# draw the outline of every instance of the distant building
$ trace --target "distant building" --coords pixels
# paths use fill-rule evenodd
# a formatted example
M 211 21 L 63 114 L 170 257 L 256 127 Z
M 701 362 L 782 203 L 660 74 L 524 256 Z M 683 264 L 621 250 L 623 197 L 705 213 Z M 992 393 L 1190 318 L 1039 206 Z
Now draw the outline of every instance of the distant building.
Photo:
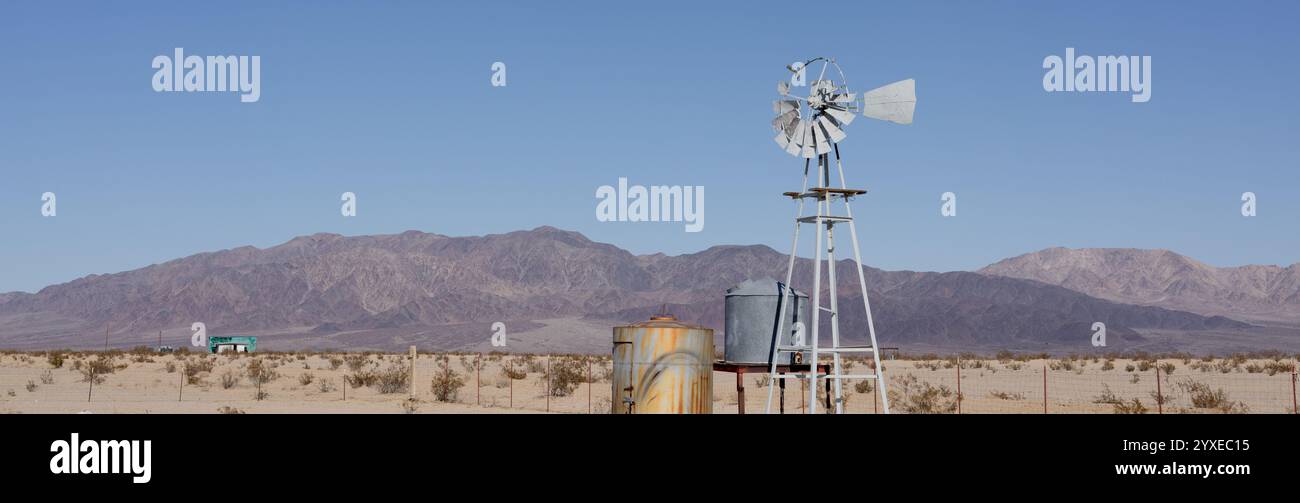
M 250 336 L 214 336 L 209 338 L 208 345 L 211 353 L 218 353 L 230 351 L 239 352 L 255 352 L 257 339 L 258 338 Z

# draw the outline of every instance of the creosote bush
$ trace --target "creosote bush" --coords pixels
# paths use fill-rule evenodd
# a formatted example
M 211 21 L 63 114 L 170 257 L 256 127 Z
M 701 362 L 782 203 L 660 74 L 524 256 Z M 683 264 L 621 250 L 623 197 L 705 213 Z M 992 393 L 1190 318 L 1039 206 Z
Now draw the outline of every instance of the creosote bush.
M 456 401 L 459 391 L 464 385 L 464 379 L 458 374 L 450 369 L 449 365 L 445 365 L 440 367 L 435 373 L 431 383 L 431 390 L 437 400 L 441 402 L 452 402 Z
M 551 368 L 552 373 L 549 386 L 551 397 L 562 397 L 569 396 L 578 388 L 580 383 L 587 382 L 586 366 L 580 359 L 566 358 L 558 358 L 552 361 Z
M 408 391 L 407 388 L 409 381 L 409 369 L 406 364 L 399 362 L 395 362 L 375 374 L 375 384 L 379 393 L 384 394 L 390 394 Z
M 909 373 L 903 376 L 893 378 L 894 384 L 888 388 L 891 403 L 898 409 L 904 412 L 921 414 L 930 413 L 948 413 L 955 412 L 958 398 L 954 392 L 946 386 L 942 385 L 936 387 L 927 382 L 922 382 L 914 375 Z

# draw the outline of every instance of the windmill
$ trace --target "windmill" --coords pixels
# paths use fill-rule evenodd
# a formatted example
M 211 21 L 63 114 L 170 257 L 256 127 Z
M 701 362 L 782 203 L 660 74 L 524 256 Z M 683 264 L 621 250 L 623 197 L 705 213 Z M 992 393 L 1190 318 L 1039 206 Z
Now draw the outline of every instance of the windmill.
M 772 104 L 776 117 L 772 122 L 778 146 L 787 153 L 805 159 L 802 191 L 784 193 L 797 202 L 794 236 L 785 283 L 778 286 L 783 305 L 789 305 L 800 230 L 802 224 L 813 224 L 817 232 L 813 268 L 811 335 L 806 341 L 794 340 L 787 344 L 781 334 L 786 310 L 780 309 L 770 356 L 770 375 L 776 378 L 806 379 L 810 395 L 815 397 L 818 379 L 831 379 L 833 383 L 834 412 L 843 414 L 842 383 L 844 379 L 875 379 L 885 413 L 889 412 L 888 395 L 882 373 L 877 341 L 850 200 L 867 191 L 847 187 L 838 145 L 846 136 L 844 130 L 859 112 L 866 117 L 902 124 L 911 124 L 916 100 L 914 80 L 908 79 L 883 86 L 858 96 L 850 90 L 841 68 L 832 58 L 818 57 L 798 65 L 786 66 L 789 71 L 799 74 L 815 63 L 822 62 L 819 77 L 807 85 L 807 96 L 793 96 L 790 82 L 782 80 L 777 89 L 782 98 Z M 837 295 L 834 230 L 836 225 L 846 225 L 849 229 L 868 329 L 869 345 L 849 346 L 841 344 Z M 851 375 L 842 373 L 841 355 L 870 353 L 874 362 L 874 373 Z M 778 355 L 784 351 L 809 355 L 807 373 L 777 374 Z M 822 348 L 819 341 L 820 319 L 823 310 L 830 315 L 831 346 Z M 822 261 L 827 267 L 829 307 L 821 307 Z M 830 373 L 823 373 L 818 363 L 821 353 L 830 353 L 833 359 Z M 808 198 L 817 201 L 816 215 L 803 216 L 804 203 Z M 831 180 L 831 156 L 833 152 L 839 187 L 833 187 Z M 774 387 L 769 386 L 766 412 L 771 413 Z M 832 207 L 837 200 L 843 203 L 843 214 L 835 214 Z M 816 413 L 816 400 L 811 400 L 808 413 Z M 817 169 L 809 186 L 813 158 Z

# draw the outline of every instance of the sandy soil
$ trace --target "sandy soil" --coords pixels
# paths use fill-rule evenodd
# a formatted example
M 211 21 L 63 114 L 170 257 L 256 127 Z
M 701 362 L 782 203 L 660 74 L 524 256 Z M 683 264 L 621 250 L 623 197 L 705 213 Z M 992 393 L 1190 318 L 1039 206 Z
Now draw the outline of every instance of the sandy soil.
M 383 394 L 377 385 L 345 385 L 347 375 L 403 368 L 409 363 L 405 354 L 372 354 L 346 361 L 343 354 L 130 355 L 124 353 L 111 360 L 116 368 L 92 386 L 81 371 L 100 356 L 95 353 L 68 354 L 60 368 L 54 368 L 44 353 L 0 353 L 0 413 L 214 413 L 233 409 L 248 413 L 405 413 L 410 400 L 406 390 Z M 1044 371 L 1046 375 L 1046 406 L 1049 413 L 1112 413 L 1127 407 L 1172 413 L 1292 413 L 1294 359 L 1231 360 L 1169 359 L 1149 361 L 1090 359 L 965 360 L 959 365 L 953 360 L 887 360 L 884 364 L 895 412 L 956 413 L 960 372 L 961 413 L 1044 413 Z M 463 354 L 421 354 L 416 359 L 416 413 L 604 413 L 610 411 L 609 357 Z M 844 382 L 848 413 L 880 413 L 879 393 L 855 381 Z M 735 374 L 714 372 L 714 413 L 736 413 L 738 393 Z M 565 396 L 547 396 L 546 364 L 549 358 L 554 369 L 566 361 L 577 380 L 585 381 L 588 367 L 594 383 L 576 382 Z M 768 395 L 763 374 L 744 375 L 746 413 L 761 413 Z M 448 402 L 437 401 L 432 387 L 434 375 L 448 368 L 465 383 Z M 806 407 L 810 398 L 802 381 L 789 381 L 786 390 L 786 411 L 794 413 Z M 259 363 L 271 369 L 275 376 L 261 386 L 262 400 L 249 374 Z M 522 379 L 507 379 L 502 370 L 507 364 L 525 373 Z M 212 367 L 186 378 L 185 364 L 199 369 L 206 360 Z M 1162 367 L 1158 393 L 1166 402 L 1157 406 L 1157 367 Z M 865 372 L 866 362 L 854 362 L 853 373 Z

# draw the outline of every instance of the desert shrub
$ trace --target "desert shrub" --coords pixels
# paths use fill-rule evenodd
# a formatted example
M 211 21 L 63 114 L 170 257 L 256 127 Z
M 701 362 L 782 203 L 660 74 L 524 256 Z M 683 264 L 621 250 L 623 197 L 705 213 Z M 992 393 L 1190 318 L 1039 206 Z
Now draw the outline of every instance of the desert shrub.
M 305 386 L 309 385 L 314 381 L 315 377 L 311 372 L 304 372 L 298 376 L 299 385 Z
M 270 393 L 263 390 L 260 387 L 256 390 L 254 398 L 259 401 L 266 399 L 270 397 Z
M 1215 389 L 1206 384 L 1188 379 L 1177 382 L 1177 387 L 1188 395 L 1194 408 L 1205 409 L 1217 409 L 1225 413 L 1237 411 L 1243 412 L 1248 411 L 1246 404 L 1230 400 L 1228 393 L 1221 388 Z
M 1018 401 L 1024 399 L 1024 393 L 1003 392 L 994 390 L 990 392 L 990 396 L 1003 400 Z
M 418 412 L 420 405 L 420 401 L 414 398 L 409 398 L 402 401 L 401 406 L 405 414 L 413 414 Z
M 223 406 L 217 409 L 218 413 L 223 414 L 246 414 L 243 410 L 227 405 L 228 406 Z
M 1125 371 L 1128 372 L 1133 372 L 1137 369 L 1136 368 L 1133 364 L 1127 364 L 1125 367 Z
M 321 393 L 328 393 L 333 391 L 336 389 L 332 381 L 327 379 L 321 379 L 318 383 L 318 388 Z
M 1176 368 L 1174 364 L 1170 362 L 1157 364 L 1157 368 L 1166 375 L 1172 375 L 1175 371 Z
M 168 373 L 174 373 L 176 370 L 176 366 L 174 362 L 170 361 L 168 361 L 165 365 L 165 371 Z
M 377 382 L 378 376 L 375 371 L 367 369 L 363 369 L 344 376 L 345 383 L 353 388 L 367 387 L 372 386 Z
M 1118 404 L 1122 402 L 1112 391 L 1107 384 L 1102 384 L 1102 391 L 1100 395 L 1094 398 L 1093 403 L 1104 404 Z
M 1129 402 L 1124 402 L 1120 401 L 1113 403 L 1114 411 L 1115 414 L 1144 414 L 1148 412 L 1146 406 L 1136 397 Z
M 93 382 L 95 384 L 102 384 L 105 380 L 104 374 L 96 373 L 90 365 L 87 365 L 82 367 L 79 371 L 82 377 L 80 382 Z
M 1296 368 L 1295 364 L 1289 362 L 1285 363 L 1278 361 L 1271 361 L 1264 364 L 1263 370 L 1270 376 L 1274 376 L 1278 373 L 1291 373 L 1295 372 Z
M 390 365 L 385 369 L 376 373 L 375 384 L 379 393 L 384 394 L 389 394 L 402 392 L 407 390 L 410 376 L 408 367 L 402 363 L 398 362 Z
M 113 356 L 101 354 L 92 360 L 87 360 L 84 365 L 80 365 L 77 370 L 82 374 L 82 382 L 89 382 L 93 380 L 95 384 L 104 383 L 104 375 L 113 373 L 120 368 L 112 363 Z
M 369 359 L 367 354 L 351 354 L 344 356 L 343 359 L 351 372 L 355 373 L 360 372 L 367 367 L 373 367 L 375 364 Z
M 54 368 L 60 368 L 64 365 L 65 359 L 65 355 L 61 352 L 56 351 L 52 351 L 47 354 L 47 362 Z
M 1102 364 L 1101 369 L 1103 371 L 1108 371 L 1112 370 L 1116 367 L 1115 366 L 1112 360 L 1107 360 Z
M 220 383 L 223 389 L 228 389 L 238 385 L 241 377 L 232 370 L 226 370 L 221 377 Z
M 40 379 L 42 383 L 47 385 L 56 383 L 52 371 L 46 370 L 41 374 Z
M 277 379 L 280 375 L 274 369 L 272 365 L 258 358 L 253 358 L 248 364 L 245 370 L 246 375 L 252 383 L 259 386 Z
M 551 396 L 556 397 L 568 396 L 574 392 L 582 382 L 586 382 L 586 369 L 580 360 L 567 358 L 559 358 L 551 364 L 551 376 L 549 376 L 549 388 Z
M 328 360 L 331 370 L 337 370 L 343 365 L 344 361 L 343 359 L 336 356 L 331 356 Z
M 29 379 L 26 384 L 25 387 L 28 392 L 34 392 L 38 387 L 34 380 Z
M 874 387 L 870 380 L 861 380 L 854 384 L 854 391 L 860 394 L 868 394 L 874 392 Z
M 1137 367 L 1139 371 L 1144 372 L 1148 371 L 1154 366 L 1154 362 L 1147 360 L 1142 360 L 1138 362 Z
M 527 376 L 526 370 L 518 365 L 517 366 L 515 360 L 507 360 L 502 366 L 501 371 L 501 375 L 507 379 L 516 380 L 525 379 Z
M 913 374 L 907 374 L 903 376 L 894 378 L 895 384 L 889 389 L 890 401 L 899 409 L 908 413 L 950 413 L 956 410 L 958 397 L 946 386 L 934 386 L 927 382 L 921 382 Z
M 196 372 L 211 372 L 215 366 L 215 359 L 210 359 L 203 355 L 201 355 L 193 360 L 186 363 L 187 367 L 193 367 Z
M 458 374 L 451 370 L 449 366 L 443 365 L 440 370 L 436 372 L 431 382 L 431 390 L 437 400 L 441 402 L 452 402 L 456 400 L 460 389 L 464 386 L 464 379 Z

